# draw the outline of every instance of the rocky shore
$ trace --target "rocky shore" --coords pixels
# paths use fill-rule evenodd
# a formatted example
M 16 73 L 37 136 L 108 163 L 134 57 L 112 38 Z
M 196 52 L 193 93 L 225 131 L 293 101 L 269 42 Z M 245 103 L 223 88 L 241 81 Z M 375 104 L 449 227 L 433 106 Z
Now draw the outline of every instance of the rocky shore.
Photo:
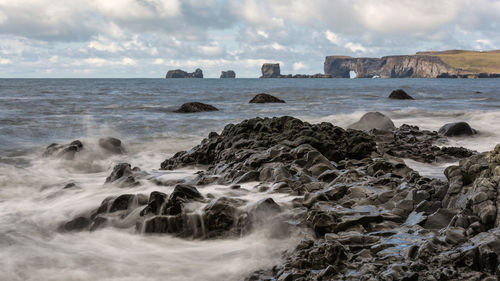
M 255 118 L 228 125 L 219 133 L 213 132 L 197 146 L 187 151 L 181 151 L 161 163 L 161 170 L 172 170 L 188 167 L 197 167 L 201 170 L 191 179 L 163 180 L 146 171 L 126 163 L 117 164 L 106 180 L 107 185 L 134 187 L 147 180 L 161 186 L 175 186 L 170 194 L 155 190 L 149 194 L 125 194 L 105 199 L 92 210 L 60 225 L 60 231 L 92 231 L 107 227 L 134 227 L 138 233 L 160 233 L 188 239 L 223 239 L 239 237 L 263 229 L 272 237 L 286 237 L 298 232 L 303 239 L 295 247 L 283 253 L 283 262 L 252 273 L 244 280 L 495 280 L 500 273 L 499 187 L 500 179 L 500 144 L 492 151 L 480 154 L 464 148 L 447 147 L 447 134 L 423 130 L 411 125 L 394 126 L 391 120 L 379 113 L 372 113 L 351 126 L 362 130 L 340 128 L 330 123 L 311 124 L 292 117 Z M 446 180 L 424 177 L 406 165 L 403 158 L 428 163 L 460 161 L 445 170 Z M 66 145 L 53 144 L 47 148 L 46 156 L 73 159 L 84 145 L 76 141 Z M 120 153 L 122 149 L 119 140 L 108 138 L 102 140 L 102 148 Z M 199 192 L 207 186 L 215 184 L 224 186 L 223 196 Z M 269 196 L 277 193 L 290 195 L 290 201 L 278 203 Z M 242 199 L 241 194 L 257 194 L 263 199 L 253 202 Z M 251 184 L 252 188 L 241 188 L 242 184 Z

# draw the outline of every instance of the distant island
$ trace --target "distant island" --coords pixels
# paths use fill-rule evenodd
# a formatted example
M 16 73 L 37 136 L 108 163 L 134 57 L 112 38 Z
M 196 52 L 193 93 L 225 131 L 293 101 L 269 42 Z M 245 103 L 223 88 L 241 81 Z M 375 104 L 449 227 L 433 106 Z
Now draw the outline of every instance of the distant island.
M 413 55 L 388 56 L 380 58 L 357 58 L 345 56 L 327 56 L 324 63 L 324 72 L 335 78 L 349 78 L 352 70 L 358 78 L 371 78 L 375 77 L 386 78 L 500 78 L 500 50 L 482 52 L 478 51 L 458 50 L 449 50 L 438 52 L 419 52 Z
M 259 78 L 352 78 L 351 76 L 358 78 L 500 78 L 500 50 L 486 51 L 452 50 L 440 51 L 418 52 L 414 55 L 404 55 L 386 56 L 379 58 L 340 56 L 326 56 L 324 64 L 324 73 L 311 74 L 281 74 L 279 63 L 264 63 L 261 68 L 262 74 Z M 189 73 L 180 69 L 170 70 L 166 73 L 166 78 L 203 78 L 203 71 L 198 68 L 194 72 Z M 235 78 L 236 74 L 233 70 L 221 71 L 220 78 Z

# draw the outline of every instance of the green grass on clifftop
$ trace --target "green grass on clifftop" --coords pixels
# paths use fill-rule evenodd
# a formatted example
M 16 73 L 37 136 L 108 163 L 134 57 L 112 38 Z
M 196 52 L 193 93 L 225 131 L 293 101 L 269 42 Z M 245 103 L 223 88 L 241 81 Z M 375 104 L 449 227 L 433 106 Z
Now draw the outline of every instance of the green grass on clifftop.
M 460 69 L 466 72 L 477 73 L 485 72 L 488 73 L 500 73 L 500 50 L 486 51 L 482 52 L 478 51 L 460 50 L 449 50 L 447 51 L 438 51 L 422 52 L 418 52 L 417 55 L 427 55 L 440 57 L 444 62 L 450 66 L 455 68 Z

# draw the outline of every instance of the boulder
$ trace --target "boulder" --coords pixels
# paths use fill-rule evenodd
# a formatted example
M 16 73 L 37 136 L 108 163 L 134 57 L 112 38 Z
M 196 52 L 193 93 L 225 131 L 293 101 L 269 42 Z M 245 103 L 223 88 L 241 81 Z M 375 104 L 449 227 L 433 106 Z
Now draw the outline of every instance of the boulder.
M 259 78 L 280 78 L 281 76 L 280 71 L 280 67 L 279 63 L 264 63 L 262 66 L 261 70 L 262 72 L 262 76 Z
M 113 137 L 107 137 L 99 139 L 98 143 L 101 148 L 110 153 L 115 154 L 122 154 L 124 151 L 121 140 L 118 139 Z
M 392 91 L 390 95 L 389 94 L 389 99 L 406 99 L 413 100 L 414 98 L 407 94 L 404 90 L 400 89 L 398 89 L 393 91 Z
M 475 129 L 471 128 L 469 124 L 465 122 L 456 122 L 454 123 L 449 123 L 444 125 L 439 129 L 438 133 L 445 136 L 449 137 L 460 136 L 470 136 L 478 133 Z
M 369 112 L 364 114 L 359 121 L 347 127 L 350 129 L 363 130 L 379 129 L 382 130 L 393 130 L 396 128 L 392 120 L 383 114 L 379 112 Z
M 248 102 L 251 103 L 285 103 L 285 101 L 266 93 L 262 93 L 258 94 Z
M 236 76 L 235 72 L 233 70 L 230 70 L 226 71 L 222 71 L 220 77 L 221 78 L 235 78 Z
M 198 102 L 191 102 L 189 103 L 185 103 L 178 109 L 173 112 L 180 113 L 193 113 L 202 112 L 217 111 L 219 110 L 215 107 L 211 105 Z

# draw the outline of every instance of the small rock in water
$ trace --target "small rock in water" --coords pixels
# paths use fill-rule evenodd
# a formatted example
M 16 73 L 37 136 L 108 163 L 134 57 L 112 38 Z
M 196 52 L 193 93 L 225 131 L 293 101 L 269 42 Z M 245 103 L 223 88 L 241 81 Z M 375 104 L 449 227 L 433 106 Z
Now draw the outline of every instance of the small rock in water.
M 54 156 L 68 160 L 73 160 L 75 157 L 76 153 L 82 150 L 83 148 L 83 144 L 80 140 L 76 140 L 68 144 L 64 145 L 60 145 L 56 143 L 49 145 L 43 155 L 45 157 L 50 156 Z
M 202 112 L 217 111 L 219 110 L 215 107 L 211 105 L 198 102 L 192 102 L 188 103 L 185 103 L 178 109 L 173 112 L 180 113 L 191 113 Z
M 414 98 L 407 94 L 404 90 L 400 89 L 399 89 L 392 91 L 390 95 L 389 94 L 389 99 L 401 99 L 401 100 L 405 99 L 410 100 L 414 100 Z
M 265 93 L 259 93 L 261 94 L 257 94 L 253 99 L 248 102 L 250 103 L 285 103 L 285 101 L 278 98 L 269 94 Z
M 460 136 L 470 136 L 478 133 L 477 132 L 477 131 L 471 127 L 468 123 L 464 122 L 456 122 L 454 123 L 449 123 L 444 125 L 439 129 L 438 133 L 445 136 L 449 137 Z
M 121 140 L 118 139 L 113 137 L 105 137 L 107 138 L 103 138 L 99 139 L 98 143 L 100 147 L 109 152 L 113 154 L 120 154 L 124 152 Z

